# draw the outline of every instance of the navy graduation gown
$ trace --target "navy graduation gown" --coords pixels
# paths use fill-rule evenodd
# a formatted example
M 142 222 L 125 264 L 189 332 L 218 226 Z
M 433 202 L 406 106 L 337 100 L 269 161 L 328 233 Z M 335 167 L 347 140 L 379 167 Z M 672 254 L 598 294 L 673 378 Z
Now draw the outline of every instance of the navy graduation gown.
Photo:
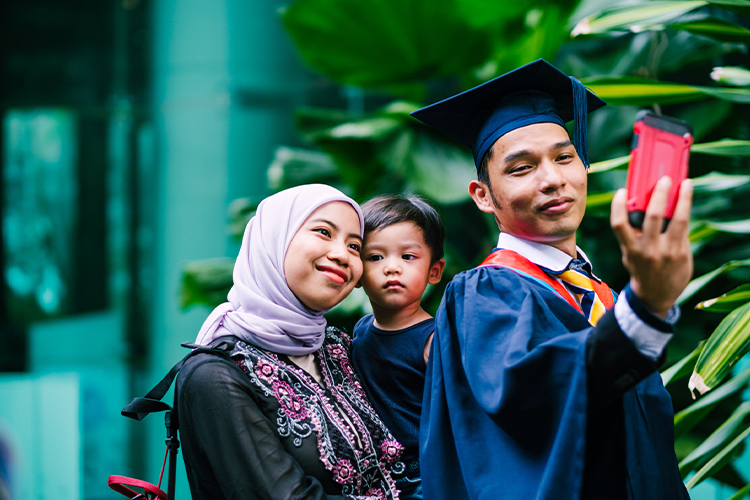
M 641 354 L 621 331 L 610 309 L 594 329 L 571 305 L 547 287 L 504 267 L 481 267 L 458 274 L 448 286 L 436 317 L 434 341 L 427 371 L 420 429 L 420 452 L 424 497 L 429 500 L 490 499 L 659 499 L 689 499 L 680 478 L 673 447 L 673 412 L 670 398 L 662 384 L 654 362 Z

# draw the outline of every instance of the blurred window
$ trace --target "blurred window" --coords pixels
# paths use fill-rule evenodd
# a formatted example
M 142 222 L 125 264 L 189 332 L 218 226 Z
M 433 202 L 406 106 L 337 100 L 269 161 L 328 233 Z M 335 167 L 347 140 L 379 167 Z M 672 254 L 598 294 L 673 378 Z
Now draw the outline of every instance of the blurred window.
M 13 323 L 24 323 L 70 312 L 74 261 L 78 189 L 76 168 L 77 162 L 77 122 L 75 114 L 64 109 L 9 110 L 3 118 L 3 205 L 2 209 L 4 265 L 3 272 L 6 285 L 8 314 Z

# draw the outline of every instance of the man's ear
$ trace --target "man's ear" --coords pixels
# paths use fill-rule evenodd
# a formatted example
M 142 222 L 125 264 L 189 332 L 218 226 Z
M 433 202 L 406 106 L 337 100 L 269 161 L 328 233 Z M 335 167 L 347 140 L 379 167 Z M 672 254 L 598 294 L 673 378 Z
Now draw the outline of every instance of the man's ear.
M 484 182 L 478 181 L 471 181 L 469 184 L 469 195 L 476 205 L 478 209 L 489 214 L 494 213 L 493 209 L 492 196 L 490 189 Z
M 491 194 L 488 186 L 483 182 L 476 180 L 472 180 L 469 185 L 468 190 L 471 197 L 479 209 L 480 210 L 487 213 L 494 213 L 494 206 Z
M 429 275 L 428 279 L 428 283 L 433 285 L 439 283 L 441 279 L 445 266 L 445 259 L 440 259 L 432 265 Z

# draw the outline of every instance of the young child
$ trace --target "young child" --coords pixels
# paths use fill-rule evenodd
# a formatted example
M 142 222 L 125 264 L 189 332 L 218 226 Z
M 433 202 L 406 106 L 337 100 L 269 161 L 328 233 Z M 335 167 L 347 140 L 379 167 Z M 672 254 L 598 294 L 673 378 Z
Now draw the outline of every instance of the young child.
M 443 246 L 445 231 L 437 211 L 424 200 L 416 196 L 382 196 L 371 199 L 362 206 L 365 222 L 365 235 L 362 256 L 364 271 L 360 283 L 367 294 L 374 313 L 364 317 L 355 325 L 352 357 L 355 368 L 375 409 L 400 443 L 405 447 L 403 458 L 407 468 L 405 477 L 397 481 L 397 486 L 401 491 L 401 499 L 422 499 L 419 460 L 419 425 L 426 369 L 434 327 L 434 319 L 421 306 L 421 299 L 427 285 L 439 283 L 444 269 Z

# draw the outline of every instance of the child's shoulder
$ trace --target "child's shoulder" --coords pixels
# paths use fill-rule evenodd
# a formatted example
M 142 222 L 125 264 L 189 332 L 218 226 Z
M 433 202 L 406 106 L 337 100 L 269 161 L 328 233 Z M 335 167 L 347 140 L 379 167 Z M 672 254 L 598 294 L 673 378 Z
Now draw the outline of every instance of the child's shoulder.
M 360 319 L 355 325 L 353 331 L 353 336 L 355 339 L 359 335 L 366 333 L 374 323 L 374 318 L 373 314 L 368 314 Z

